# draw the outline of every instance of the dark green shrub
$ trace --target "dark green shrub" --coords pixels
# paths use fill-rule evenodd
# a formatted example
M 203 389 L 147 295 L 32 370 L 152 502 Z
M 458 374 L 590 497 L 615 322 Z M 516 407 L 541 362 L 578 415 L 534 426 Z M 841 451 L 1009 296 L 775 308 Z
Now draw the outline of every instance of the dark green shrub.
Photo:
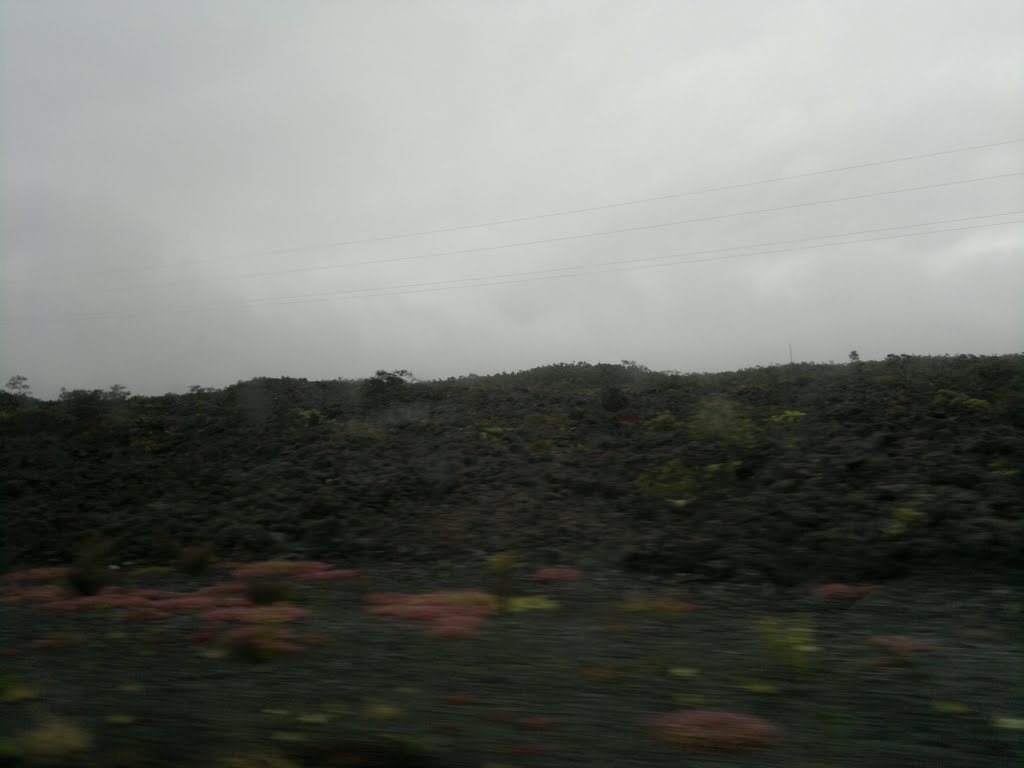
M 207 571 L 214 557 L 214 551 L 211 545 L 195 545 L 184 547 L 178 552 L 177 561 L 177 567 L 180 572 L 193 577 L 201 575 Z
M 66 587 L 78 595 L 87 596 L 96 594 L 111 582 L 112 578 L 110 567 L 112 553 L 116 543 L 111 539 L 98 535 L 93 535 L 86 539 L 78 548 L 71 569 L 64 577 Z
M 259 605 L 269 605 L 291 601 L 295 596 L 295 590 L 293 585 L 286 581 L 278 579 L 254 579 L 247 582 L 246 597 L 253 603 Z

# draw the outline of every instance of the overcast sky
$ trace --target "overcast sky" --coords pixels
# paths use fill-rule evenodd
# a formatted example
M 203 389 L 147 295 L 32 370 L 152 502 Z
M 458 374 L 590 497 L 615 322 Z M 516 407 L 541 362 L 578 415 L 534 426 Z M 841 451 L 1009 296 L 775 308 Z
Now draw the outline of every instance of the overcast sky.
M 555 362 L 634 360 L 657 370 L 725 370 L 787 361 L 789 343 L 797 360 L 844 361 L 853 348 L 866 360 L 887 355 L 1024 352 L 1024 142 L 1024 52 L 1024 5 L 1017 0 L 740 2 L 625 0 L 291 1 L 0 0 L 0 379 L 25 374 L 37 396 L 120 384 L 141 395 L 228 384 L 253 377 L 363 378 L 380 369 L 406 368 L 422 379 L 517 370 Z

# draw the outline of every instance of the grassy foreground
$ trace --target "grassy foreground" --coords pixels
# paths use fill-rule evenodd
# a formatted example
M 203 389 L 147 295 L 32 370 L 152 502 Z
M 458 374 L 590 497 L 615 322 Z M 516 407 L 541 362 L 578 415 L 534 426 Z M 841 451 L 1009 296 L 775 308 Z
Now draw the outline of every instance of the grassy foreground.
M 1020 592 L 992 580 L 930 576 L 868 585 L 805 585 L 784 590 L 736 585 L 684 586 L 611 571 L 585 573 L 569 568 L 538 570 L 501 556 L 484 563 L 443 573 L 384 566 L 361 572 L 308 561 L 221 563 L 194 577 L 168 568 L 121 570 L 113 583 L 86 590 L 66 567 L 18 571 L 0 578 L 0 766 L 266 766 L 472 766 L 480 768 L 523 766 L 786 766 L 796 768 L 875 766 L 1007 766 L 1024 759 Z

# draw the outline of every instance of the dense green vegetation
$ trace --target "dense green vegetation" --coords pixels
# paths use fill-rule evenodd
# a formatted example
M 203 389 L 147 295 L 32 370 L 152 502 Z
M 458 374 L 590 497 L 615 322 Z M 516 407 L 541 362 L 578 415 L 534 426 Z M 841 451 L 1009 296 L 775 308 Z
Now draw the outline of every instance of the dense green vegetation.
M 627 361 L 620 365 L 571 363 L 491 376 L 418 383 L 407 371 L 381 372 L 367 380 L 256 379 L 217 390 L 195 386 L 184 395 L 133 397 L 125 389 L 64 391 L 56 402 L 33 399 L 25 379 L 13 378 L 0 398 L 0 457 L 6 567 L 64 563 L 90 535 L 112 540 L 117 559 L 140 563 L 170 561 L 182 546 L 212 544 L 218 556 L 245 559 L 278 556 L 326 558 L 358 566 L 377 562 L 440 563 L 475 560 L 487 553 L 516 550 L 540 563 L 590 564 L 711 579 L 747 579 L 794 583 L 810 579 L 880 578 L 940 566 L 1005 568 L 1024 554 L 1021 459 L 1024 454 L 1024 356 L 890 357 L 866 363 L 852 355 L 849 364 L 794 364 L 714 374 L 661 373 Z
M 185 395 L 137 398 L 124 389 L 63 391 L 53 403 L 32 398 L 28 381 L 15 376 L 0 397 L 0 500 L 4 517 L 0 589 L 0 766 L 367 766 L 672 766 L 703 759 L 753 766 L 1005 766 L 1021 755 L 1017 581 L 1024 548 L 1020 462 L 1024 445 L 1024 356 L 856 359 L 845 365 L 790 365 L 703 376 L 653 372 L 637 365 L 555 365 L 518 373 L 424 383 L 405 371 L 382 372 L 365 381 L 255 380 L 216 390 L 195 386 Z

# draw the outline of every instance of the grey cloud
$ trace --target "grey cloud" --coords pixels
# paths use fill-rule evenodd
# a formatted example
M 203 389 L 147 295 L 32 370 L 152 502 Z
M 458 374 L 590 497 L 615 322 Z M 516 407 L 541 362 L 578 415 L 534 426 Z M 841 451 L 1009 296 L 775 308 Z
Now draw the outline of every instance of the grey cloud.
M 0 2 L 0 361 L 6 376 L 23 372 L 41 394 L 119 382 L 146 394 L 261 375 L 364 377 L 379 368 L 408 368 L 425 377 L 509 370 L 562 360 L 637 360 L 654 368 L 705 370 L 785 361 L 789 342 L 800 359 L 842 359 L 856 345 L 865 358 L 907 353 L 1010 352 L 1021 348 L 1022 230 L 1020 224 L 655 268 L 598 265 L 642 257 L 689 254 L 796 239 L 1024 209 L 1021 176 L 592 238 L 445 255 L 453 251 L 689 219 L 1009 172 L 1024 168 L 1021 144 L 506 225 L 281 253 L 279 249 L 437 229 L 682 192 L 1024 136 L 1023 8 L 1012 1 L 832 4 L 816 2 L 444 2 L 422 3 L 137 2 Z M 432 283 L 589 264 L 583 275 L 440 291 Z M 408 285 L 424 287 L 375 296 L 348 292 Z

